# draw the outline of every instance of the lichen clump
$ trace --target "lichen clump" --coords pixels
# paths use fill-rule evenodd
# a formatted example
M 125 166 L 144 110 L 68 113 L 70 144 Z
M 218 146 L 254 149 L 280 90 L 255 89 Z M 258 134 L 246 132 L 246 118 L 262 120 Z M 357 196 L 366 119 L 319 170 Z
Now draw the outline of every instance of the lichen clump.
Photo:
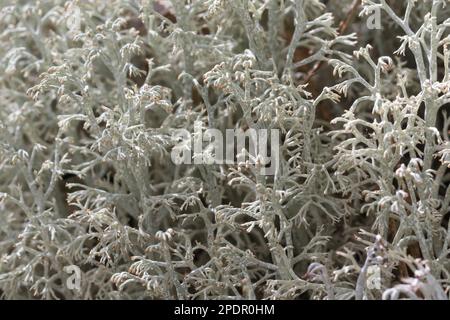
M 0 297 L 9 299 L 449 299 L 450 283 L 450 151 L 448 107 L 450 103 L 450 0 L 170 0 L 97 0 L 75 1 L 51 0 L 5 0 L 0 6 Z M 200 129 L 278 130 L 280 141 L 274 150 L 280 158 L 274 174 L 261 174 L 262 159 L 221 164 L 196 162 L 178 164 L 171 160 L 174 147 L 192 152 L 190 143 L 181 144 L 175 133 L 182 129 L 193 133 L 200 122 Z M 192 158 L 211 156 L 211 148 L 192 154 Z

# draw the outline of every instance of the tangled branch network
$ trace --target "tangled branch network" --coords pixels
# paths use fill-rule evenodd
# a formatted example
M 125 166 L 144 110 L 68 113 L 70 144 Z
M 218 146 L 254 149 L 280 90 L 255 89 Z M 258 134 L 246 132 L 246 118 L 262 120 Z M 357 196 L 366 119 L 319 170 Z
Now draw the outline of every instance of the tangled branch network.
M 413 299 L 449 300 L 450 291 L 450 130 L 450 0 L 95 0 L 77 1 L 51 0 L 4 0 L 0 2 L 0 266 L 0 296 L 4 299 Z

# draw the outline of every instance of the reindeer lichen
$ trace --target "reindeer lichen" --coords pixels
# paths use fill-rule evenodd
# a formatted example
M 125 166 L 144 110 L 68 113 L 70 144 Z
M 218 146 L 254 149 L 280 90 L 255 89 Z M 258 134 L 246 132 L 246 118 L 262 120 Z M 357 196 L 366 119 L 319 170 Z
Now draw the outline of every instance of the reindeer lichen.
M 6 0 L 0 3 L 0 258 L 0 296 L 9 299 L 448 299 L 450 292 L 450 115 L 450 0 L 169 0 L 60 0 L 24 1 Z M 276 168 L 267 174 L 267 158 L 258 151 L 237 147 L 230 162 L 212 162 L 218 150 L 206 145 L 231 129 L 241 132 L 277 131 L 279 139 L 266 140 L 271 156 L 277 155 Z M 174 151 L 188 153 L 192 161 L 173 162 Z M 76 282 L 70 270 L 78 270 Z

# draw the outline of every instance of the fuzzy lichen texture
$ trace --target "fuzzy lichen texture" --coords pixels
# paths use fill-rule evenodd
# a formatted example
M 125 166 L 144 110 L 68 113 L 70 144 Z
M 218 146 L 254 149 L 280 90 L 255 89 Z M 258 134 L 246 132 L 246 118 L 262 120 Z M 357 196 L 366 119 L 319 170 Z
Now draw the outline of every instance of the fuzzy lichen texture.
M 4 0 L 0 8 L 0 250 L 0 296 L 5 299 L 437 299 L 449 300 L 450 262 L 450 170 L 449 110 L 450 98 L 450 0 L 352 0 L 338 1 L 314 0 L 152 0 L 20 1 Z M 263 135 L 270 154 L 277 161 L 270 172 L 260 149 L 253 153 L 248 135 L 233 149 L 229 161 L 215 161 L 229 139 L 216 148 L 210 142 L 251 131 Z M 174 161 L 174 153 L 182 154 L 181 161 Z

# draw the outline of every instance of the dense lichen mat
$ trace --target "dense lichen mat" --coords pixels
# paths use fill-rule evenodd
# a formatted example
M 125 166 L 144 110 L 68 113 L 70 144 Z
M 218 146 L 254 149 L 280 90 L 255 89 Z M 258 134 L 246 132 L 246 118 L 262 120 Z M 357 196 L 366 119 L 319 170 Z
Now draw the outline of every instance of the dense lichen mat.
M 109 0 L 64 1 L 60 0 L 2 0 L 0 8 L 0 296 L 9 299 L 449 299 L 450 263 L 450 144 L 449 140 L 450 68 L 450 0 Z

